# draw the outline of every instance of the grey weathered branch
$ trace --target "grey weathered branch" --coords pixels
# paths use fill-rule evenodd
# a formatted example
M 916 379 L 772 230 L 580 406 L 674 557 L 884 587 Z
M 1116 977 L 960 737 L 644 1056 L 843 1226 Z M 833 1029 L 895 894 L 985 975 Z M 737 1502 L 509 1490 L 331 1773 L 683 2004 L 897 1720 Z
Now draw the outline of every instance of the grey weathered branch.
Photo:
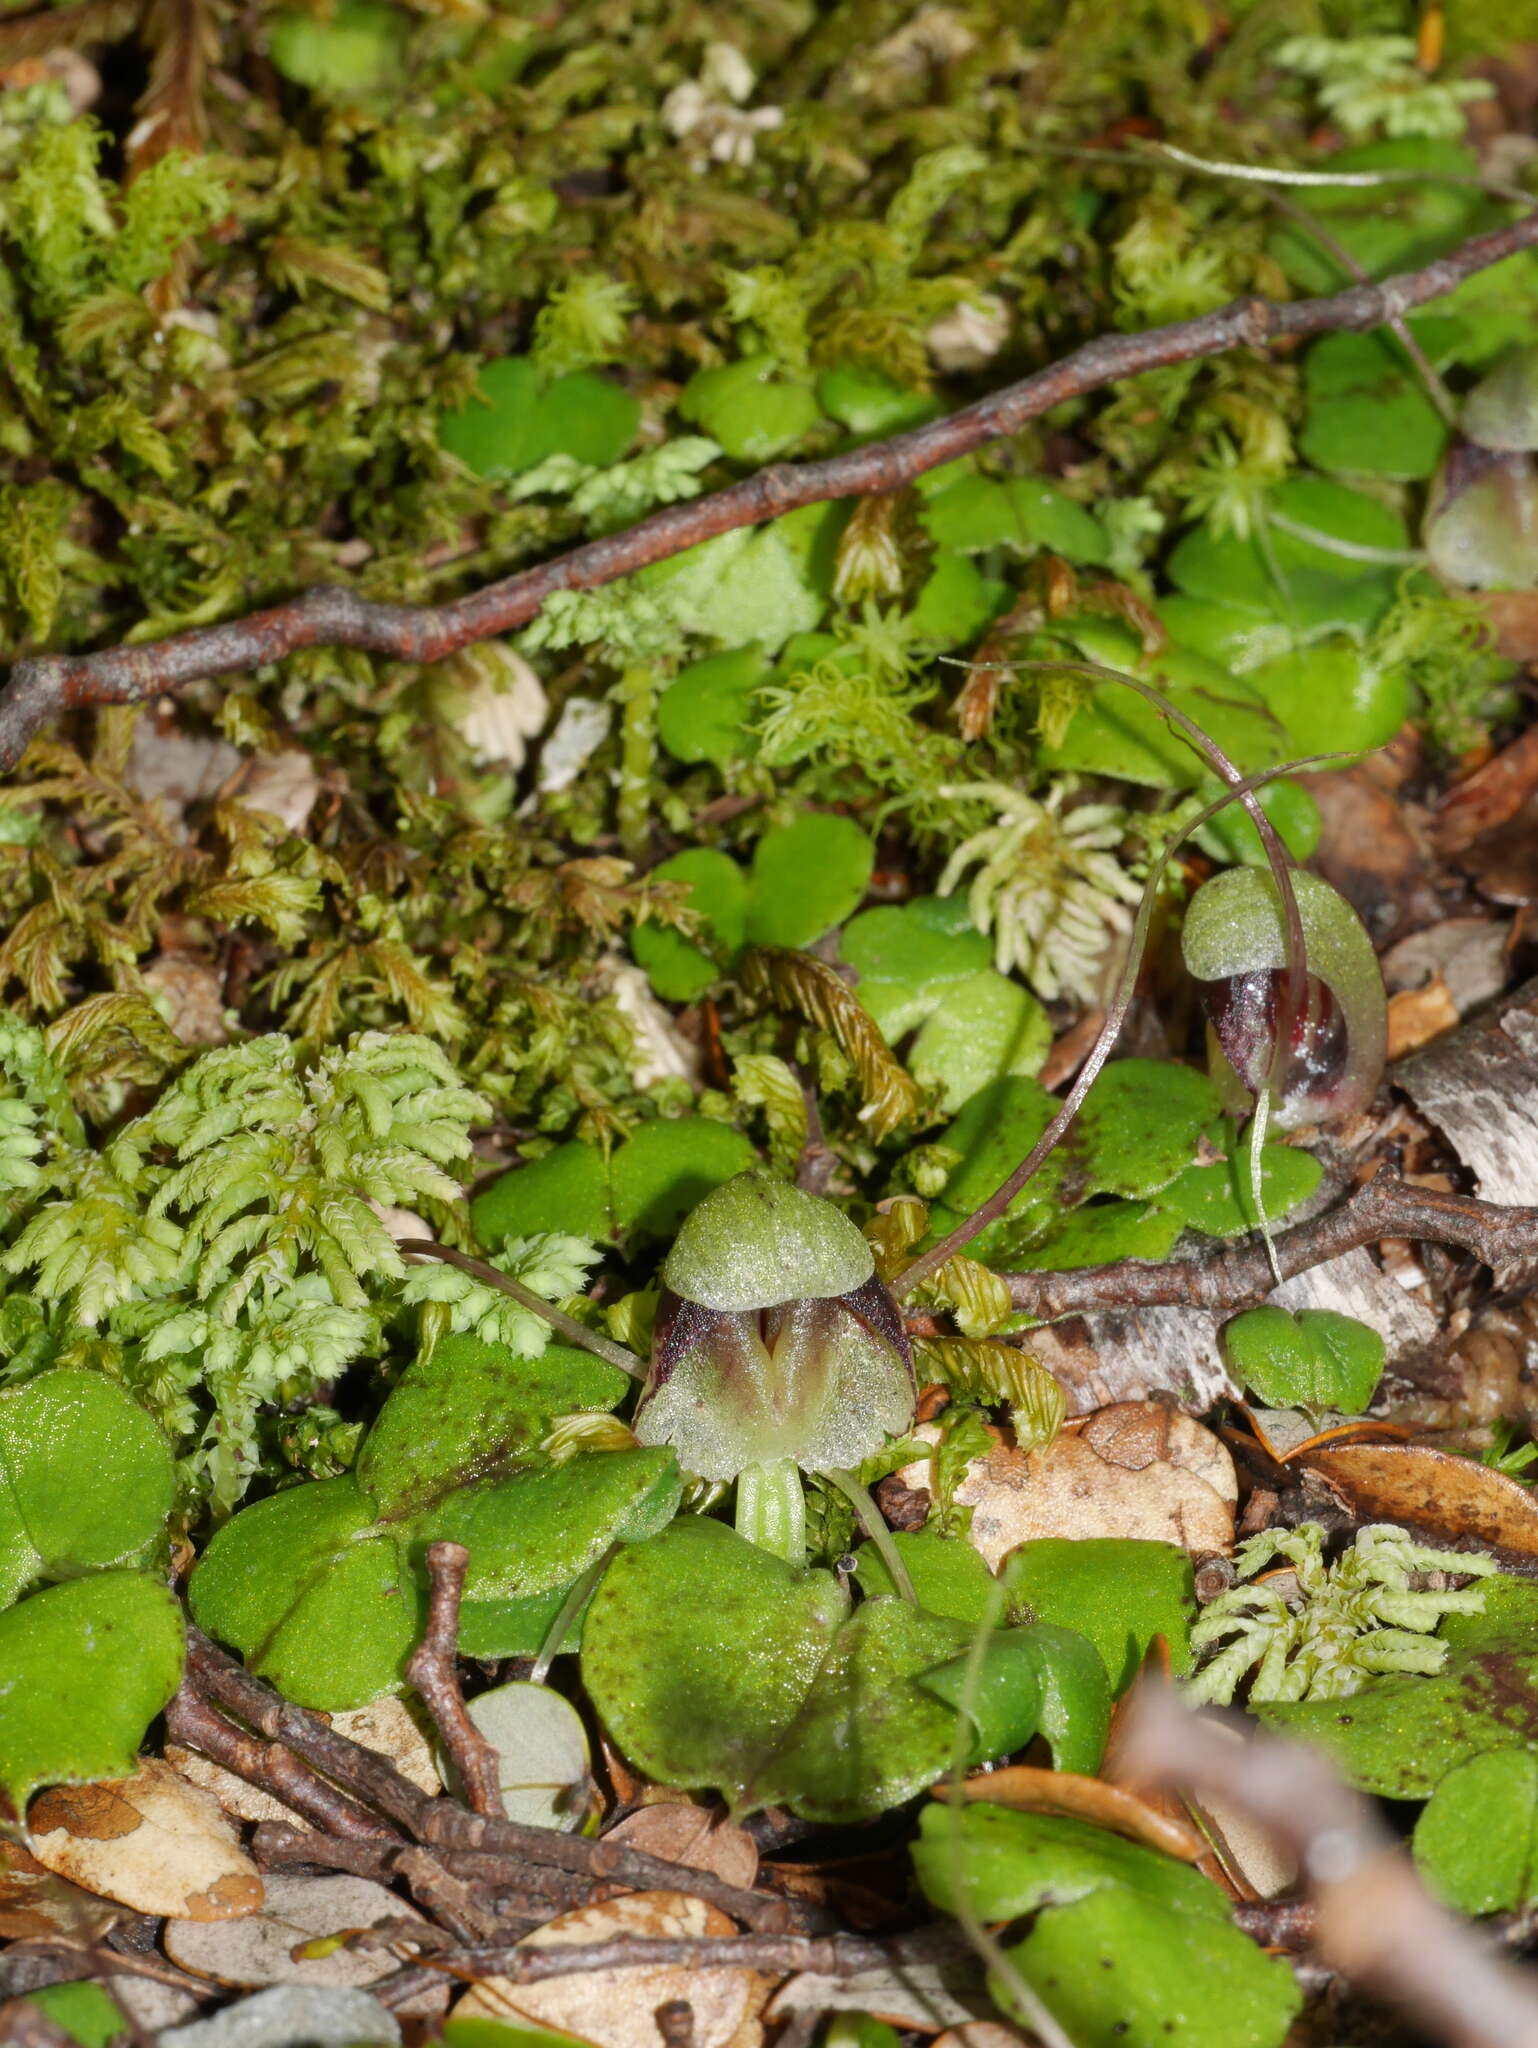
M 34 734 L 60 713 L 83 706 L 132 703 L 209 678 L 255 670 L 300 649 L 322 645 L 354 648 L 427 663 L 527 623 L 556 591 L 595 589 L 709 539 L 807 505 L 889 490 L 1019 429 L 1069 399 L 1171 364 L 1337 331 L 1369 331 L 1451 291 L 1468 277 L 1538 242 L 1537 210 L 1501 229 L 1473 238 L 1425 267 L 1373 284 L 1361 282 L 1332 296 L 1281 303 L 1250 297 L 1203 316 L 1140 333 L 1103 335 L 1037 372 L 941 419 L 820 461 L 768 467 L 720 491 L 661 509 L 627 530 L 598 539 L 442 605 L 417 607 L 368 601 L 345 587 L 318 587 L 262 612 L 158 640 L 81 655 L 40 654 L 17 661 L 0 700 L 0 770 L 14 765 Z

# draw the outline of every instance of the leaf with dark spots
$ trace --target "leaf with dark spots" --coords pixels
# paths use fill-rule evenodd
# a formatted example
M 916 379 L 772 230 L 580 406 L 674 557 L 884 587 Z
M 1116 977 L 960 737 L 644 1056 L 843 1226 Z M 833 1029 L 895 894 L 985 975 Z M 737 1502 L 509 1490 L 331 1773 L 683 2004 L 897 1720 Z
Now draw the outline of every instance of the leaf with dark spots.
M 444 1336 L 431 1353 L 408 1370 L 386 1403 L 358 1459 L 357 1478 L 387 1520 L 422 1512 L 451 1491 L 506 1471 L 521 1455 L 531 1453 L 552 1415 L 585 1410 L 609 1410 L 622 1398 L 629 1381 L 617 1368 L 572 1347 L 551 1343 L 539 1359 L 524 1359 L 466 1334 Z
M 1350 1699 L 1260 1706 L 1254 1710 L 1268 1723 L 1322 1745 L 1360 1789 L 1392 1798 L 1425 1799 L 1451 1770 L 1483 1752 L 1515 1745 L 1538 1745 L 1538 1583 L 1498 1576 L 1485 1582 L 1485 1606 L 1482 1614 L 1449 1616 L 1440 1631 L 1450 1647 L 1446 1666 L 1437 1675 L 1381 1678 Z

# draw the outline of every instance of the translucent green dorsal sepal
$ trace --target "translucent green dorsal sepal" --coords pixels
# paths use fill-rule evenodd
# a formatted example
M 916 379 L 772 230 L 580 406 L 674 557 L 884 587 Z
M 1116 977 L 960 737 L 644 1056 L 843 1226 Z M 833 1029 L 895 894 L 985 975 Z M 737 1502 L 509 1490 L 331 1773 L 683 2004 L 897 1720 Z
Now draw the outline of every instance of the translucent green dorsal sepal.
M 1284 1124 L 1346 1113 L 1370 1100 L 1385 1061 L 1387 1033 L 1386 997 L 1372 942 L 1356 913 L 1339 893 L 1320 878 L 1300 871 L 1291 877 L 1301 923 L 1307 973 L 1333 997 L 1345 1027 L 1344 1063 L 1324 1087 L 1308 1086 L 1282 1103 L 1278 1120 Z M 1281 974 L 1288 966 L 1284 919 L 1276 881 L 1269 872 L 1245 868 L 1222 873 L 1198 890 L 1187 910 L 1182 949 L 1187 969 L 1200 983 L 1238 983 L 1246 977 Z M 1219 1069 L 1219 1081 L 1235 1078 Z
M 874 1271 L 873 1254 L 858 1228 L 834 1205 L 760 1172 L 740 1174 L 703 1199 L 684 1222 L 663 1269 L 664 1284 L 685 1300 L 724 1311 L 754 1310 L 797 1300 L 841 1296 L 860 1286 Z

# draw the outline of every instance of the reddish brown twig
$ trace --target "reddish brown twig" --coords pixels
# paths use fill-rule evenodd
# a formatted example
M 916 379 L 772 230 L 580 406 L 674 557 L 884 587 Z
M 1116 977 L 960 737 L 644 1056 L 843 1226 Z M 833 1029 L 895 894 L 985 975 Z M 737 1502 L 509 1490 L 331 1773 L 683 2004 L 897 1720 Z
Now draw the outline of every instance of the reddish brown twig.
M 1201 1718 L 1184 1710 L 1161 1688 L 1137 1702 L 1128 1731 L 1128 1766 L 1141 1781 L 1167 1783 L 1234 1802 L 1290 1846 L 1302 1865 L 1317 1912 L 1316 1937 L 1321 1957 L 1350 1980 L 1403 2011 L 1421 2032 L 1444 2038 L 1459 2048 L 1538 2048 L 1538 1990 L 1531 1978 L 1494 1958 L 1483 1940 L 1428 1896 L 1404 1847 L 1390 1835 L 1366 1800 L 1347 1786 L 1322 1752 L 1266 1735 L 1242 1744 L 1216 1743 Z
M 171 1741 L 199 1751 L 226 1770 L 265 1791 L 328 1834 L 347 1839 L 396 1841 L 400 1839 L 391 1828 L 309 1767 L 280 1742 L 267 1743 L 244 1730 L 210 1707 L 186 1678 L 166 1710 L 166 1732 Z
M 591 1942 L 540 1947 L 509 1943 L 465 1950 L 440 1957 L 456 1969 L 479 1976 L 494 1975 L 516 1984 L 533 1984 L 552 1977 L 596 1971 L 643 1969 L 662 1965 L 695 1969 L 749 1969 L 780 1976 L 802 1971 L 830 1977 L 850 1976 L 895 1965 L 960 1961 L 971 1955 L 965 1939 L 956 1927 L 944 1924 L 885 1940 L 852 1935 L 818 1936 L 792 1934 L 735 1936 L 615 1937 Z
M 187 1675 L 192 1689 L 271 1741 L 280 1742 L 360 1802 L 375 1809 L 435 1851 L 471 1851 L 583 1876 L 590 1885 L 606 1882 L 634 1890 L 671 1889 L 699 1896 L 757 1932 L 780 1933 L 793 1924 L 793 1911 L 785 1900 L 730 1884 L 712 1874 L 603 1840 L 595 1841 L 469 1811 L 455 1800 L 432 1797 L 403 1776 L 386 1758 L 358 1744 L 311 1713 L 286 1700 L 236 1662 L 193 1625 L 187 1631 Z
M 470 1552 L 459 1542 L 441 1540 L 427 1545 L 426 1558 L 430 1587 L 425 1631 L 407 1666 L 407 1677 L 428 1708 L 474 1812 L 505 1818 L 498 1752 L 478 1729 L 465 1707 L 456 1663 L 460 1607 Z
M 1277 1264 L 1286 1279 L 1357 1248 L 1393 1236 L 1450 1246 L 1469 1252 L 1499 1275 L 1509 1275 L 1538 1259 L 1538 1208 L 1504 1206 L 1409 1184 L 1381 1174 L 1333 1209 L 1274 1238 Z M 1004 1273 L 1014 1306 L 1046 1320 L 1099 1309 L 1176 1306 L 1231 1312 L 1263 1300 L 1276 1285 L 1264 1245 L 1247 1244 L 1209 1258 L 1151 1264 L 1133 1260 L 1096 1268 Z
M 1281 304 L 1250 297 L 1201 317 L 1134 334 L 1104 335 L 1023 380 L 937 421 L 819 462 L 768 467 L 722 491 L 661 509 L 636 525 L 437 607 L 373 603 L 344 588 L 322 587 L 243 619 L 86 655 L 37 655 L 16 663 L 0 704 L 0 768 L 15 765 L 32 734 L 64 710 L 87 705 L 137 702 L 202 679 L 257 669 L 301 648 L 323 645 L 359 648 L 414 662 L 430 662 L 526 623 L 556 591 L 594 589 L 716 536 L 807 505 L 890 490 L 1003 436 L 1070 399 L 1170 364 L 1332 331 L 1367 331 L 1454 289 L 1462 280 L 1538 242 L 1538 210 L 1502 229 L 1477 237 L 1419 270 L 1321 298 Z

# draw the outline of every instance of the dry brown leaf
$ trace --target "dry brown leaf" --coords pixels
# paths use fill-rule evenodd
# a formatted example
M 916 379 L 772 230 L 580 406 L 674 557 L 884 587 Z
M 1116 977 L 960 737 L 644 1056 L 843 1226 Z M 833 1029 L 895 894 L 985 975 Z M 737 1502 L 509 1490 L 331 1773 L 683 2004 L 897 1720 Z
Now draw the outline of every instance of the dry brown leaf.
M 148 993 L 178 1039 L 187 1046 L 210 1047 L 226 1044 L 229 1036 L 221 979 L 208 962 L 192 954 L 162 953 L 144 971 L 143 977 Z
M 964 1802 L 996 1803 L 1017 1810 L 1080 1819 L 1187 1863 L 1201 1858 L 1204 1845 L 1196 1831 L 1171 1815 L 1158 1811 L 1133 1792 L 1096 1778 L 1042 1768 L 1014 1765 L 965 1781 L 959 1789 Z M 936 1796 L 951 1800 L 955 1791 L 948 1781 L 933 1787 Z
M 762 1993 L 762 1981 L 746 1970 L 659 1966 L 549 1978 L 536 1984 L 517 1985 L 493 1976 L 474 1986 L 455 2007 L 455 2016 L 527 2021 L 570 2033 L 598 2048 L 665 2048 L 654 2016 L 658 2007 L 676 1999 L 687 2002 L 694 2016 L 693 2048 L 728 2048 Z M 681 1892 L 638 1893 L 566 1914 L 531 1933 L 520 1946 L 559 1947 L 625 1937 L 660 1938 L 734 1935 L 736 1925 L 717 1908 Z
M 292 833 L 302 833 L 319 796 L 320 784 L 311 754 L 301 749 L 287 749 L 271 754 L 257 755 L 246 761 L 227 787 L 226 794 L 241 807 L 275 816 Z
M 974 1510 L 969 1538 L 994 1570 L 1021 1543 L 1039 1538 L 1125 1537 L 1173 1543 L 1198 1556 L 1232 1551 L 1237 1483 L 1230 1454 L 1213 1433 L 1164 1403 L 1117 1403 L 1067 1427 L 1051 1446 L 1028 1454 L 1005 1442 L 969 1466 L 954 1498 Z M 907 1466 L 898 1476 L 907 1487 L 932 1486 L 928 1461 Z
M 1027 2038 L 1016 2029 L 1000 2021 L 974 2020 L 948 2030 L 936 2038 L 933 2048 L 1029 2048 Z
M 1459 1010 L 1446 983 L 1438 973 L 1423 988 L 1403 991 L 1390 997 L 1387 1008 L 1388 1023 L 1387 1056 L 1391 1061 L 1415 1050 L 1456 1026 L 1459 1021 Z
M 727 1883 L 750 1890 L 756 1881 L 759 1861 L 757 1847 L 747 1831 L 707 1808 L 675 1800 L 646 1807 L 626 1817 L 604 1835 L 605 1842 L 615 1842 L 674 1863 L 713 1873 Z
M 252 1988 L 281 1983 L 365 1987 L 392 1973 L 405 1957 L 405 1948 L 342 1946 L 310 1958 L 295 1953 L 307 1943 L 386 1922 L 422 1919 L 401 1896 L 370 1880 L 347 1875 L 307 1876 L 273 1872 L 267 1877 L 264 1909 L 243 1919 L 213 1924 L 178 1919 L 167 1924 L 163 1943 L 170 1960 L 192 1974 L 229 1986 Z M 447 2005 L 448 1986 L 441 1983 L 400 2006 L 402 2015 L 437 2014 Z
M 19 1842 L 0 1838 L 0 1942 L 62 1935 L 74 1941 L 88 1942 L 99 1938 L 120 1916 L 119 1907 L 51 1872 Z
M 1189 1807 L 1216 1855 L 1227 1888 L 1247 1898 L 1272 1899 L 1291 1889 L 1299 1877 L 1298 1859 L 1276 1835 L 1256 1822 L 1247 1811 L 1229 1800 L 1208 1793 Z M 1245 1740 L 1236 1730 L 1216 1720 L 1206 1724 L 1213 1740 L 1231 1745 Z
M 405 1704 L 399 1698 L 387 1697 L 364 1707 L 321 1717 L 352 1740 L 387 1757 L 412 1783 L 435 1797 L 442 1789 L 431 1746 Z M 249 1822 L 275 1821 L 302 1826 L 309 1825 L 295 1809 L 195 1751 L 167 1743 L 164 1758 L 184 1779 L 212 1794 L 229 1814 Z M 424 1223 L 420 1229 L 398 1228 L 389 1220 L 407 1212 L 382 1212 L 393 1235 L 431 1235 Z
M 1529 1490 L 1512 1478 L 1472 1460 L 1422 1444 L 1375 1444 L 1353 1443 L 1304 1452 L 1299 1462 L 1322 1476 L 1361 1520 L 1396 1522 L 1442 1543 L 1470 1538 L 1483 1546 L 1538 1558 L 1538 1504 Z
M 996 2016 L 984 1984 L 981 1966 L 970 1957 L 952 1963 L 886 1967 L 846 1977 L 833 1977 L 804 1972 L 785 1982 L 766 2009 L 765 2018 L 774 2023 L 799 2013 L 853 2011 L 867 2014 L 903 2030 L 934 2034 Z
M 28 1815 L 29 1842 L 36 1859 L 57 1875 L 139 1912 L 195 1921 L 220 1922 L 250 1914 L 263 1904 L 262 1881 L 214 1797 L 190 1784 L 166 1762 L 147 1758 L 130 1778 L 48 1789 L 33 1802 Z
M 1472 594 L 1484 612 L 1494 632 L 1496 651 L 1507 659 L 1528 662 L 1538 659 L 1538 591 L 1529 590 L 1477 592 Z
M 1513 742 L 1453 785 L 1437 808 L 1434 830 L 1438 850 L 1446 856 L 1467 851 L 1479 838 L 1516 818 L 1538 788 L 1538 728 L 1530 727 Z

